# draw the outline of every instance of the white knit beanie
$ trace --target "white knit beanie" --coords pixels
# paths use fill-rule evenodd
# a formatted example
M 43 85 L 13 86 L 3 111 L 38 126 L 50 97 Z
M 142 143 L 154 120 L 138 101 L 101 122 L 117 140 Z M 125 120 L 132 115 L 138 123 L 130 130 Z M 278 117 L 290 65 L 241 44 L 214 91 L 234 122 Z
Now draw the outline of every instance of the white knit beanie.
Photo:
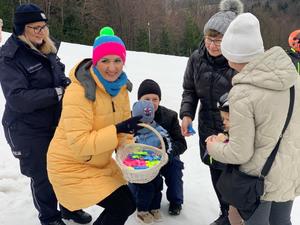
M 253 14 L 249 13 L 244 13 L 239 15 L 232 21 L 224 35 L 221 43 L 221 47 L 222 55 L 229 61 L 236 63 L 245 63 L 249 62 L 258 55 L 264 53 L 264 47 L 262 38 L 260 30 L 260 25 L 258 20 Z

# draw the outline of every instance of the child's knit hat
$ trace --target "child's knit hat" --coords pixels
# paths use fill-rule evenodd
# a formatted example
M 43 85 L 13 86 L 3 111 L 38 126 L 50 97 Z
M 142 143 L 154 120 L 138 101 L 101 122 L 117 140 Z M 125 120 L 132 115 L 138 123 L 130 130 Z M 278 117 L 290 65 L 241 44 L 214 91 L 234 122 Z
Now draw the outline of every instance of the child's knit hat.
M 154 110 L 154 106 L 152 102 L 150 101 L 142 100 L 138 100 L 140 101 L 135 102 L 132 109 L 132 115 L 133 117 L 138 116 L 142 116 L 142 119 L 140 119 L 141 122 L 146 123 L 150 123 L 153 121 L 155 114 Z
M 229 108 L 228 95 L 229 93 L 227 92 L 221 96 L 217 103 L 217 106 L 219 110 L 225 112 L 229 112 Z
M 139 99 L 143 96 L 147 94 L 154 94 L 158 95 L 158 96 L 161 101 L 161 91 L 160 87 L 156 81 L 149 79 L 145 79 L 140 85 L 138 89 L 138 99 Z
M 103 27 L 100 31 L 100 33 L 98 37 L 96 37 L 93 46 L 93 54 L 92 59 L 94 67 L 100 59 L 107 55 L 118 55 L 122 60 L 125 65 L 126 57 L 126 48 L 124 42 L 118 36 L 114 35 L 114 30 L 110 27 Z

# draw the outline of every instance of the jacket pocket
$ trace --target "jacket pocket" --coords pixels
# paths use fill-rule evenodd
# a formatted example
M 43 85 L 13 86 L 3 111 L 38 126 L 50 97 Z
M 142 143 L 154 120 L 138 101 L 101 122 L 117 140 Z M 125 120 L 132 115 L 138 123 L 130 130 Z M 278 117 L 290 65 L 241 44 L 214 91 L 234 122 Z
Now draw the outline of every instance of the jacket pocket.
M 4 127 L 4 131 L 6 139 L 8 143 L 15 158 L 16 158 L 20 159 L 29 157 L 31 153 L 31 148 L 25 146 L 22 141 L 20 136 L 19 138 L 16 130 L 9 126 L 8 127 Z

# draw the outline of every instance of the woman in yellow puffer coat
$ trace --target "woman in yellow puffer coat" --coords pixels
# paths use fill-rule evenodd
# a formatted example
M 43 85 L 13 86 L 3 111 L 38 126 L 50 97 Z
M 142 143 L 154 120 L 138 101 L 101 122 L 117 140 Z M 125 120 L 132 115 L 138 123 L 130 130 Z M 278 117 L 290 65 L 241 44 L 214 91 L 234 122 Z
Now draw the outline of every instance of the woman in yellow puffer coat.
M 47 165 L 49 177 L 59 202 L 70 210 L 76 210 L 94 205 L 98 205 L 105 208 L 93 225 L 123 225 L 127 219 L 135 210 L 135 203 L 120 170 L 112 156 L 113 152 L 122 145 L 133 141 L 131 134 L 137 130 L 138 117 L 130 117 L 130 106 L 128 94 L 129 82 L 126 75 L 123 71 L 123 67 L 126 57 L 126 49 L 122 40 L 116 36 L 110 27 L 103 27 L 94 42 L 92 59 L 85 59 L 73 68 L 70 74 L 72 83 L 66 91 L 63 102 L 63 109 L 60 121 L 48 150 Z

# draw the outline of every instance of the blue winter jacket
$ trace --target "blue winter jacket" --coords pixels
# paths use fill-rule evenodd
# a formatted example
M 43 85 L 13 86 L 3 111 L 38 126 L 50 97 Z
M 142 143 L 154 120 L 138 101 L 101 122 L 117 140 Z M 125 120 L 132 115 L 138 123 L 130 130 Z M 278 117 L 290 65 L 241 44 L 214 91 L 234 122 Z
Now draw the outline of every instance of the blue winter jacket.
M 43 136 L 47 136 L 52 137 L 59 120 L 61 112 L 61 101 L 59 102 L 55 89 L 55 87 L 61 86 L 66 87 L 69 83 L 69 79 L 65 77 L 64 70 L 64 66 L 60 61 L 56 54 L 50 54 L 46 56 L 37 51 L 32 49 L 19 39 L 13 34 L 2 47 L 0 51 L 0 79 L 1 85 L 6 101 L 5 108 L 2 121 L 5 131 L 6 138 L 13 150 L 17 148 L 21 148 L 32 145 L 32 137 Z
M 151 131 L 149 129 L 145 128 L 143 128 L 136 133 L 135 140 L 138 143 L 144 144 L 152 146 L 159 148 L 161 145 L 161 143 L 157 136 Z M 165 140 L 163 141 L 167 142 L 165 146 L 169 149 L 166 149 L 169 154 L 172 150 L 172 143 L 168 133 L 165 129 L 154 121 L 152 121 L 151 126 L 158 131 Z

